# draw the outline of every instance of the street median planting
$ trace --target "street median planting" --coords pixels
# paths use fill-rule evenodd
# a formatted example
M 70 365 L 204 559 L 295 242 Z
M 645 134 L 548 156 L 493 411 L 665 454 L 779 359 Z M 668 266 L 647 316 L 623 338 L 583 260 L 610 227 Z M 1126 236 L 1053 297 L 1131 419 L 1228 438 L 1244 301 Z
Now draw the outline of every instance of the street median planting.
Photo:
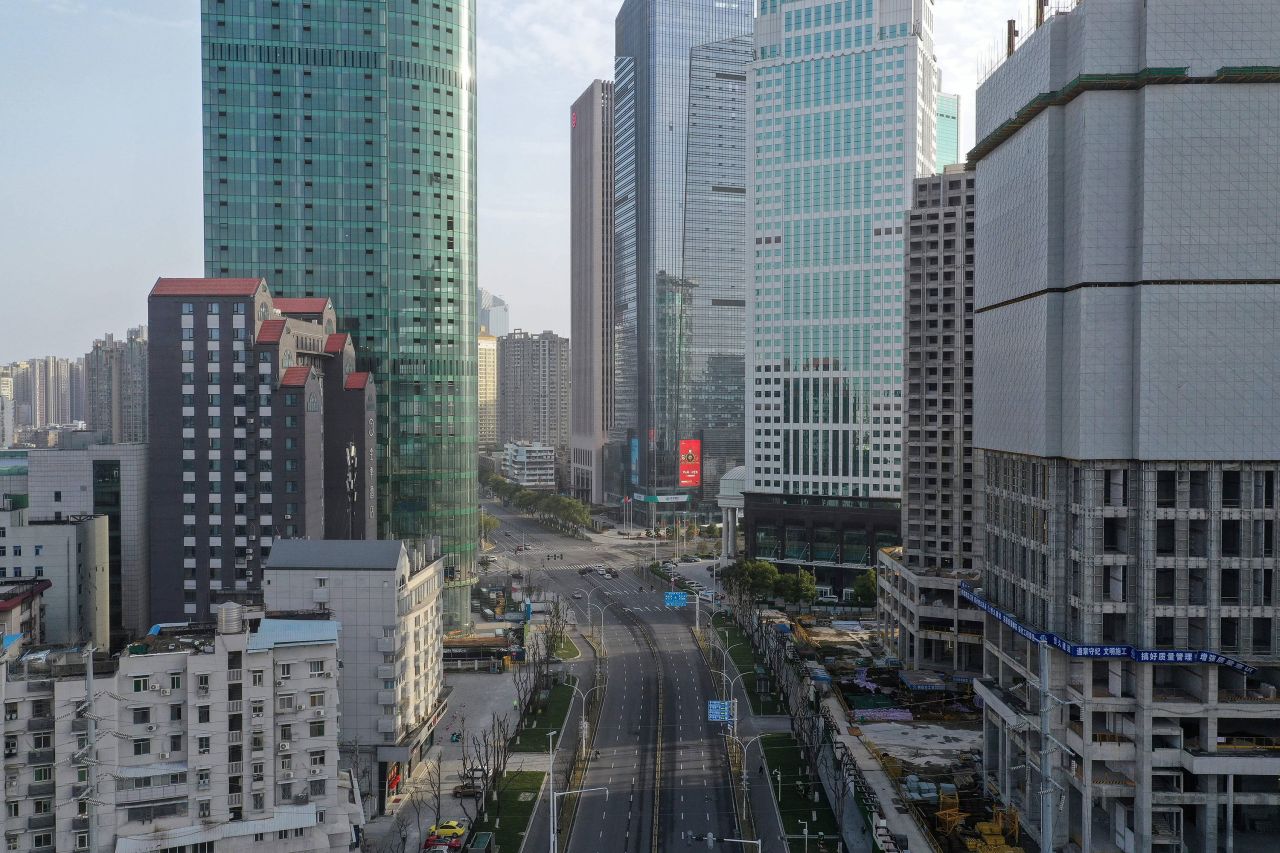
M 487 809 L 484 817 L 476 821 L 475 832 L 493 832 L 495 844 L 500 851 L 519 851 L 546 776 L 544 772 L 526 771 L 508 771 L 500 784 L 496 802 Z
M 804 827 L 801 821 L 808 824 L 808 851 L 835 850 L 839 829 L 821 784 L 814 773 L 811 777 L 809 764 L 793 736 L 787 733 L 763 735 L 761 742 L 768 769 L 768 783 L 775 794 L 785 833 L 789 836 L 802 836 L 789 838 L 789 848 L 795 853 L 806 849 L 803 837 Z M 824 849 L 818 846 L 819 835 L 824 839 Z M 774 775 L 775 771 L 781 772 L 781 784 Z
M 768 672 L 768 667 L 764 658 L 756 654 L 751 643 L 744 633 L 735 625 L 721 625 L 716 629 L 725 648 L 729 649 L 729 656 L 739 673 L 747 673 L 740 681 L 750 700 L 752 712 L 758 715 L 770 715 L 785 714 L 786 710 L 773 692 L 762 695 L 757 692 L 754 673 L 758 664 Z M 719 665 L 724 657 L 714 650 L 709 656 Z M 736 674 L 731 671 L 729 675 L 732 679 Z M 773 679 L 771 675 L 768 680 L 773 684 Z
M 565 683 L 554 684 L 549 690 L 546 702 L 538 712 L 523 719 L 519 730 L 515 736 L 511 738 L 510 744 L 512 752 L 544 752 L 548 749 L 547 735 L 550 731 L 564 731 L 564 722 L 574 696 L 572 685 L 574 679 L 568 678 Z

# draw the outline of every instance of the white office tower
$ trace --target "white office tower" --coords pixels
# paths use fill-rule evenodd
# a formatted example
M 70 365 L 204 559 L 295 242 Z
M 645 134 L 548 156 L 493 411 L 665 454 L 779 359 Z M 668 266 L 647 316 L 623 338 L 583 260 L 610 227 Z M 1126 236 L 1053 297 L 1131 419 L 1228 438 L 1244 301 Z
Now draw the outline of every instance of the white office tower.
M 903 222 L 915 177 L 934 171 L 937 76 L 932 43 L 933 0 L 884 0 L 876 3 L 763 0 L 755 24 L 755 57 L 748 86 L 750 95 L 748 208 L 752 282 L 748 300 L 747 377 L 747 493 L 892 498 L 899 495 L 902 452 Z
M 1280 714 L 1275 535 L 1280 439 L 1276 378 L 1280 373 L 1280 196 L 1276 191 L 1280 144 L 1280 26 L 1274 3 L 1087 0 L 1036 29 L 983 83 L 977 93 L 975 445 L 986 452 L 984 607 L 988 608 L 985 644 L 985 763 L 991 787 L 1022 813 L 1023 834 L 1042 850 L 1205 851 L 1274 849 L 1280 840 Z

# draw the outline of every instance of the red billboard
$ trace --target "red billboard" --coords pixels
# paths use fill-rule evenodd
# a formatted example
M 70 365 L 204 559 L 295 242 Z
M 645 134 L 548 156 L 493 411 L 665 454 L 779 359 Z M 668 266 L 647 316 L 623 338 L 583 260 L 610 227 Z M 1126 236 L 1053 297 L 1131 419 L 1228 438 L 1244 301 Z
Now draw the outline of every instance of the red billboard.
M 680 487 L 697 487 L 701 485 L 701 441 L 696 439 L 688 439 L 679 441 L 679 477 L 678 482 Z

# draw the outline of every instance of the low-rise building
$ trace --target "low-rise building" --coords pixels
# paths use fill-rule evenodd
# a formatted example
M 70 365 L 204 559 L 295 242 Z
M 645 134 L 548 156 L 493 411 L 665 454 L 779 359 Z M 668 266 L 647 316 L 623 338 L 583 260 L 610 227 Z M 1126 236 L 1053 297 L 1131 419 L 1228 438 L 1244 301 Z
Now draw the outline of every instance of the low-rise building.
M 40 578 L 0 580 L 0 636 L 19 636 L 28 643 L 44 643 L 43 631 L 44 613 L 43 593 L 53 585 L 50 580 Z
M 399 779 L 407 779 L 433 742 L 434 729 L 446 711 L 442 695 L 443 662 L 441 590 L 444 560 L 425 561 L 398 541 L 373 540 L 359 541 L 279 540 L 265 565 L 263 592 L 268 609 L 285 611 L 321 608 L 342 625 L 343 678 L 341 683 L 343 712 L 341 742 L 344 759 L 360 772 L 361 787 L 375 796 L 381 812 L 387 795 L 395 792 Z
M 979 574 L 976 570 L 956 572 L 934 569 L 912 570 L 906 566 L 901 546 L 879 550 L 877 568 L 877 617 L 885 646 L 910 669 L 931 669 L 951 673 L 959 680 L 971 681 L 982 676 L 983 612 L 959 594 L 961 581 L 976 582 Z
M 72 643 L 91 642 L 102 648 L 108 648 L 110 623 L 109 552 L 108 519 L 103 515 L 76 515 L 62 520 L 33 521 L 26 507 L 20 507 L 13 498 L 0 502 L 0 579 L 43 579 L 51 582 L 43 594 L 45 613 L 44 640 L 53 643 Z
M 7 849 L 33 851 L 89 851 L 93 853 L 143 853 L 147 851 L 346 851 L 356 838 L 352 828 L 363 824 L 358 797 L 351 796 L 351 778 L 338 767 L 338 625 L 330 620 L 270 619 L 230 603 L 220 606 L 217 623 L 158 625 L 115 658 L 96 653 L 90 678 L 86 647 L 35 647 L 3 665 L 5 788 L 9 805 L 2 817 Z
M 556 486 L 556 448 L 537 442 L 509 442 L 504 447 L 502 462 L 502 475 L 507 479 L 525 488 L 533 490 L 554 490 Z

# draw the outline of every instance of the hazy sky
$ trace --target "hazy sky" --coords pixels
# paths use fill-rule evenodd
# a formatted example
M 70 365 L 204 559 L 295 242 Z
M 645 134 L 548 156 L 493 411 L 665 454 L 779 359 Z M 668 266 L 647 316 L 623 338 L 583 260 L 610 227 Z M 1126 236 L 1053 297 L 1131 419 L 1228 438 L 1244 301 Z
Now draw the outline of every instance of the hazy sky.
M 202 274 L 201 133 L 198 1 L 194 0 L 3 0 L 0 4 L 0 302 L 0 363 L 44 354 L 82 355 L 95 337 L 145 322 L 145 295 L 156 277 Z M 622 0 L 477 0 L 479 41 L 479 283 L 511 303 L 511 327 L 568 333 L 568 107 L 592 79 L 611 77 L 614 17 Z M 1025 9 L 1028 0 L 937 0 L 936 35 L 944 89 L 962 95 L 962 151 L 972 143 L 972 102 L 977 63 L 1001 42 L 1005 19 Z

